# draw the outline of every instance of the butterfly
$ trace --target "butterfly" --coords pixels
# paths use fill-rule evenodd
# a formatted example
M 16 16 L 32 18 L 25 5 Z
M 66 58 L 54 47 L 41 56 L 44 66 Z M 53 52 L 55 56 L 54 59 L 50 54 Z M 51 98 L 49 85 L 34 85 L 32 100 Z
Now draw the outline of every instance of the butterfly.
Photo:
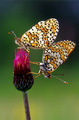
M 39 75 L 35 77 L 35 78 L 39 76 L 40 74 L 41 76 L 41 72 L 43 74 L 45 78 L 51 78 L 51 73 L 56 70 L 59 66 L 65 62 L 70 54 L 74 49 L 76 45 L 74 42 L 67 40 L 63 40 L 65 41 L 62 41 L 55 43 L 52 44 L 47 48 L 43 51 L 42 61 L 43 62 L 39 64 L 40 68 L 39 72 L 37 74 Z
M 59 24 L 57 20 L 58 19 L 52 18 L 50 19 L 49 19 L 45 21 L 41 21 L 39 22 L 29 30 L 23 34 L 21 38 L 17 38 L 17 37 L 13 31 L 12 32 L 15 36 L 15 42 L 18 46 L 19 44 L 19 47 L 20 49 L 25 48 L 28 52 L 29 50 L 29 48 L 39 49 L 43 49 L 49 47 L 51 43 L 53 43 L 56 38 L 57 35 L 59 30 Z

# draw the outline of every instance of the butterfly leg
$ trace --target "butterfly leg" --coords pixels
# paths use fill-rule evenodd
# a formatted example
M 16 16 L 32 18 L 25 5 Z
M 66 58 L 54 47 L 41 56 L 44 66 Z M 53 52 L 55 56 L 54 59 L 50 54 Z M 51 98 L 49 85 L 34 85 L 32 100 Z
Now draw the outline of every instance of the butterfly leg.
M 19 50 L 20 49 L 25 49 L 23 48 L 25 47 L 21 46 L 16 48 Z
M 37 73 L 33 72 L 29 72 L 25 75 L 32 74 L 39 74 L 39 72 Z
M 17 47 L 17 49 L 23 49 L 27 51 L 29 53 L 30 52 L 29 47 L 26 48 L 23 43 L 22 46 Z
M 19 49 L 23 49 L 27 51 L 29 53 L 31 51 L 22 46 L 19 47 L 16 48 Z
M 41 75 L 41 74 L 40 70 L 38 73 L 33 72 L 29 72 L 25 75 L 31 74 L 29 73 L 36 74 L 38 75 L 33 79 L 35 79 Z
M 40 62 L 34 62 L 30 61 L 30 63 L 35 64 L 40 66 Z
M 41 75 L 40 73 L 33 79 L 35 79 Z

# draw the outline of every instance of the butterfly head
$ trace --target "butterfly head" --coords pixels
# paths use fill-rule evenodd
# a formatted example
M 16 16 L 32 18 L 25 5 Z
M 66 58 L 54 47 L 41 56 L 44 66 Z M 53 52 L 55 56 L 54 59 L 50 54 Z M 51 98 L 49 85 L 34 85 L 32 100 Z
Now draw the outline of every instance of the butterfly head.
M 40 63 L 40 72 L 42 72 L 42 74 L 43 74 L 45 78 L 51 78 L 51 74 L 48 72 L 44 63 Z

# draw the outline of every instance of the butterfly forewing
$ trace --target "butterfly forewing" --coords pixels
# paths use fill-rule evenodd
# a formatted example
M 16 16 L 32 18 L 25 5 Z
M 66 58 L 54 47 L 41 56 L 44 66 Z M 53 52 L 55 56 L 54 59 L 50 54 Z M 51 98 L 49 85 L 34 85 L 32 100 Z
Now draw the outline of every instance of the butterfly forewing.
M 67 40 L 68 41 L 65 40 L 63 41 L 61 41 L 53 44 L 49 47 L 47 48 L 49 49 L 45 49 L 43 53 L 43 63 L 45 64 L 47 71 L 51 72 L 50 73 L 57 69 L 64 61 L 65 63 L 65 61 L 68 57 L 71 52 L 72 52 L 75 47 L 75 43 Z
M 54 18 L 50 18 L 52 19 L 49 19 L 45 21 L 41 21 L 39 22 L 29 30 L 25 33 L 23 35 L 21 38 L 23 42 L 25 39 L 25 42 L 30 44 L 30 47 L 37 48 L 45 48 L 49 46 L 50 46 L 51 42 L 52 44 L 56 38 L 57 34 L 59 30 L 59 25 L 58 21 Z

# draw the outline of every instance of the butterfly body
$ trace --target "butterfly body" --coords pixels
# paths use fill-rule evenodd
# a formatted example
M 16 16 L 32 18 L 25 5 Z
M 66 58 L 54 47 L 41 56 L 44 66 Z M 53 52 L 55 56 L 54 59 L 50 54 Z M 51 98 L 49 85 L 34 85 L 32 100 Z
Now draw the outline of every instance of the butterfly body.
M 46 65 L 44 63 L 40 63 L 40 68 L 39 73 L 42 73 L 43 74 L 45 78 L 51 78 L 51 76 L 47 69 Z

